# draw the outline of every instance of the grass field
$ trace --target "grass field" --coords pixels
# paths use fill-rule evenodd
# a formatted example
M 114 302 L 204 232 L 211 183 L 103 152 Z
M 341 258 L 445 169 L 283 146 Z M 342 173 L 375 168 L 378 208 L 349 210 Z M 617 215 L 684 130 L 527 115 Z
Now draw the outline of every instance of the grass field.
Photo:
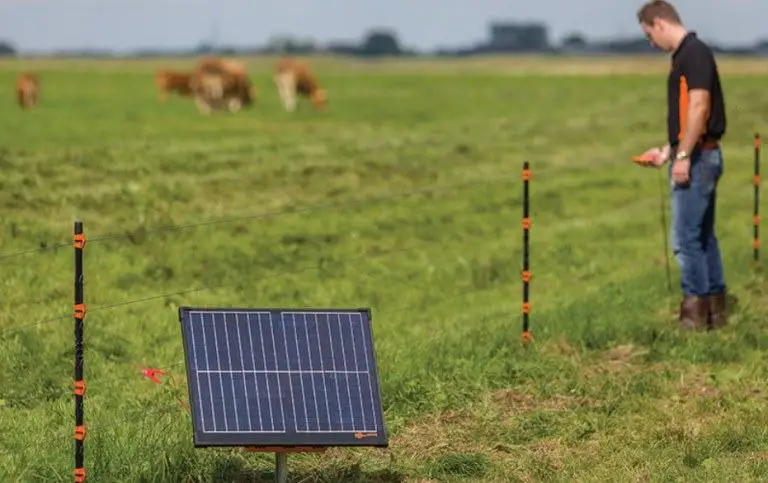
M 659 173 L 631 165 L 629 157 L 665 140 L 665 59 L 548 61 L 532 58 L 394 62 L 315 61 L 330 98 L 329 111 L 319 114 L 304 106 L 292 116 L 282 111 L 270 79 L 270 61 L 255 58 L 248 63 L 260 96 L 258 107 L 233 115 L 199 116 L 189 100 L 157 104 L 152 71 L 160 65 L 188 66 L 192 61 L 22 61 L 0 63 L 0 85 L 9 86 L 0 107 L 0 271 L 0 481 L 71 481 L 73 464 L 72 331 L 72 221 L 82 218 L 90 241 L 86 249 L 86 464 L 90 482 L 271 481 L 272 455 L 193 448 L 189 416 L 176 401 L 186 389 L 152 384 L 139 370 L 158 366 L 184 379 L 183 353 L 176 311 L 179 305 L 246 306 L 371 306 L 385 415 L 390 438 L 389 449 L 332 449 L 322 456 L 291 456 L 291 481 L 765 481 L 768 477 L 768 417 L 766 410 L 768 287 L 761 272 L 752 268 L 752 134 L 768 131 L 768 99 L 764 93 L 768 63 L 722 61 L 730 127 L 724 146 L 726 169 L 720 191 L 718 227 L 730 289 L 740 302 L 727 328 L 715 333 L 683 334 L 676 329 L 677 269 L 674 294 L 667 293 L 659 209 Z M 532 290 L 534 343 L 526 350 L 520 345 L 521 163 L 532 162 Z M 32 68 L 43 77 L 42 105 L 32 113 L 18 111 L 10 94 L 14 74 Z M 158 228 L 218 221 L 171 231 Z

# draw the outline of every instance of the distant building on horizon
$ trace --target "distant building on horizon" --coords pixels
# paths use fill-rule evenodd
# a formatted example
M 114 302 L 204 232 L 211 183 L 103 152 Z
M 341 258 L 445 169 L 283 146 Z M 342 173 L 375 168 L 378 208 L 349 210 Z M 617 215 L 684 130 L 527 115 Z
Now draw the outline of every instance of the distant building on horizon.
M 550 46 L 548 29 L 546 25 L 542 23 L 497 22 L 490 23 L 489 28 L 490 40 L 485 46 L 488 51 L 497 52 L 537 52 L 549 50 Z

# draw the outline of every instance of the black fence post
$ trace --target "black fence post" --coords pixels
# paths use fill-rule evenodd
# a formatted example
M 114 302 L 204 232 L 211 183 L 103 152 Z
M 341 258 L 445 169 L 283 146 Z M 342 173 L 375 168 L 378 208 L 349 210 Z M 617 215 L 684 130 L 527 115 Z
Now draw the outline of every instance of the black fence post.
M 532 274 L 530 270 L 530 230 L 531 226 L 530 213 L 530 192 L 529 185 L 531 178 L 530 164 L 527 160 L 523 164 L 522 178 L 523 182 L 523 215 L 522 219 L 523 235 L 523 257 L 522 261 L 523 265 L 522 270 L 523 292 L 522 312 L 523 322 L 522 333 L 521 338 L 524 344 L 528 344 L 532 340 L 532 336 L 529 326 L 529 319 L 531 310 L 530 295 L 530 282 L 532 278 Z
M 760 243 L 759 234 L 760 225 L 759 206 L 759 194 L 761 181 L 760 174 L 761 136 L 757 132 L 754 136 L 754 176 L 753 180 L 754 186 L 753 228 L 753 259 L 756 266 L 759 262 Z
M 78 483 L 84 482 L 86 478 L 84 463 L 84 442 L 86 434 L 84 420 L 84 400 L 85 390 L 83 350 L 84 321 L 86 313 L 86 305 L 84 301 L 84 282 L 83 253 L 86 242 L 82 221 L 75 221 L 73 241 L 74 251 L 74 331 L 74 387 L 75 409 L 75 450 L 74 481 Z

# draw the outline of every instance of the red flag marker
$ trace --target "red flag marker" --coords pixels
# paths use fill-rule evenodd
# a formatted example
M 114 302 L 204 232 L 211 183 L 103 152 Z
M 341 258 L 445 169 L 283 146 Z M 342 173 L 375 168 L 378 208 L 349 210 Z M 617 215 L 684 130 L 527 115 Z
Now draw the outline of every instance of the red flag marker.
M 142 375 L 148 378 L 157 384 L 161 384 L 163 382 L 156 376 L 160 375 L 164 375 L 164 372 L 160 369 L 155 369 L 147 368 L 142 371 Z

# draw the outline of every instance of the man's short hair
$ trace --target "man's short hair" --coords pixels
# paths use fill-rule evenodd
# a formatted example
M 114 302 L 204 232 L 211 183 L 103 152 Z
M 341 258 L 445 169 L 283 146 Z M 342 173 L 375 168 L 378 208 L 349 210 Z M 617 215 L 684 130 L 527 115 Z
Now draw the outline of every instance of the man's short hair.
M 660 19 L 679 24 L 682 22 L 676 9 L 666 0 L 651 0 L 645 4 L 638 10 L 637 17 L 639 22 L 650 26 L 653 25 L 656 19 Z

